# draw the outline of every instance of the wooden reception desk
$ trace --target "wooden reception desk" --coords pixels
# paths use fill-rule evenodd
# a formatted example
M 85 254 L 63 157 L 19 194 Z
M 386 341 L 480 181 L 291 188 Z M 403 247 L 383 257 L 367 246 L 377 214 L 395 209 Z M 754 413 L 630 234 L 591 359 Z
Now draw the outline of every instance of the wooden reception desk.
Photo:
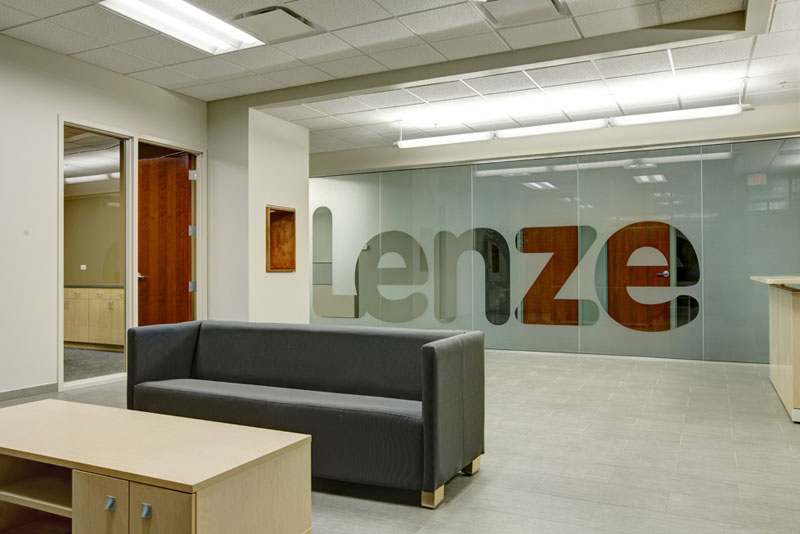
M 793 422 L 800 422 L 800 289 L 789 286 L 800 285 L 800 276 L 752 276 L 751 280 L 769 285 L 769 351 L 770 379 Z

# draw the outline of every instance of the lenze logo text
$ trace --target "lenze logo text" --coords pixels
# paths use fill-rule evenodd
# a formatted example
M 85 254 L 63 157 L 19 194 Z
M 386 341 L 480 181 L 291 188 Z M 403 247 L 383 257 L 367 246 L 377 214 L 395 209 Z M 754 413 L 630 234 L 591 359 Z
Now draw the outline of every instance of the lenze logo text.
M 643 303 L 635 298 L 629 289 L 692 286 L 700 280 L 699 264 L 695 250 L 683 233 L 667 223 L 647 221 L 625 226 L 610 236 L 601 249 L 595 267 L 596 300 L 555 298 L 596 240 L 597 232 L 589 226 L 529 227 L 517 231 L 515 248 L 525 254 L 551 254 L 549 260 L 518 303 L 511 300 L 511 255 L 508 243 L 501 233 L 490 228 L 476 228 L 458 235 L 443 230 L 434 235 L 433 257 L 429 258 L 420 243 L 409 234 L 399 231 L 386 231 L 371 238 L 360 252 L 354 273 L 357 295 L 346 297 L 333 295 L 329 263 L 314 263 L 314 308 L 318 315 L 332 317 L 363 317 L 367 314 L 384 322 L 403 323 L 418 318 L 429 308 L 429 297 L 417 290 L 401 298 L 388 298 L 380 288 L 387 286 L 418 286 L 426 284 L 433 271 L 433 311 L 438 322 L 447 323 L 456 320 L 459 296 L 457 290 L 458 258 L 466 252 L 477 252 L 483 260 L 485 317 L 493 325 L 503 325 L 513 318 L 525 324 L 566 326 L 591 325 L 598 321 L 601 305 L 613 320 L 628 328 L 649 332 L 665 331 L 690 323 L 697 315 L 700 307 L 696 298 L 682 294 L 668 301 Z M 315 251 L 318 238 L 315 224 Z M 392 266 L 384 265 L 392 257 Z

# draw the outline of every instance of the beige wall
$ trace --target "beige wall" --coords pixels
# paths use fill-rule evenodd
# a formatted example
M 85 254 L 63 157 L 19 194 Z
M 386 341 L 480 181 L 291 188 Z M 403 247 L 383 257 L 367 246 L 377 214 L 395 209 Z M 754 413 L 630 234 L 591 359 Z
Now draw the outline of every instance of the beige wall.
M 59 204 L 59 117 L 78 123 L 104 125 L 111 129 L 157 138 L 174 140 L 179 146 L 206 147 L 206 103 L 162 89 L 5 36 L 0 37 L 0 209 L 0 240 L 3 250 L 0 260 L 0 279 L 4 280 L 3 303 L 0 307 L 0 336 L 4 343 L 0 355 L 0 393 L 56 383 L 58 368 L 58 313 L 63 292 L 59 286 L 59 220 L 62 208 Z
M 99 284 L 123 285 L 125 274 L 125 228 L 124 207 L 120 193 L 82 198 L 66 198 L 64 204 L 64 284 L 89 285 Z M 81 265 L 86 265 L 86 270 L 80 270 Z

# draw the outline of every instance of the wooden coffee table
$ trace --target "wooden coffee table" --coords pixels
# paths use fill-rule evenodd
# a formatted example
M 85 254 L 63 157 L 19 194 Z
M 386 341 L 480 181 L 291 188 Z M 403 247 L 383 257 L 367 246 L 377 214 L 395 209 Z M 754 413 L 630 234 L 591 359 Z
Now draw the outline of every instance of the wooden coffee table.
M 310 436 L 306 435 L 54 400 L 47 400 L 0 409 L 0 532 L 51 534 L 71 532 L 78 534 L 182 534 L 255 533 L 300 534 L 311 533 Z

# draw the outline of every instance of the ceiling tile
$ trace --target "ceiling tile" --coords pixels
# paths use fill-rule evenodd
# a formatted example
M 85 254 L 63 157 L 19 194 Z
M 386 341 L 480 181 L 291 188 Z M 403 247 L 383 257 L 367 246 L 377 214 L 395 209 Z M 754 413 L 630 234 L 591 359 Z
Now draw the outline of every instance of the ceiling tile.
M 800 1 L 794 1 L 792 2 L 787 2 L 776 4 L 774 12 L 770 32 L 778 32 L 796 29 L 800 29 Z
M 288 7 L 311 22 L 328 30 L 333 30 L 374 21 L 390 17 L 389 13 L 372 0 L 295 0 Z
M 580 83 L 550 87 L 546 91 L 560 109 L 569 114 L 606 113 L 618 110 L 616 103 L 606 87 L 600 80 Z
M 279 71 L 268 72 L 267 77 L 288 86 L 296 86 L 319 82 L 333 79 L 330 75 L 310 66 L 306 65 Z
M 428 10 L 429 9 L 451 5 L 464 2 L 464 0 L 375 0 L 393 15 L 403 15 L 415 12 Z
M 230 79 L 220 83 L 230 88 L 238 91 L 244 94 L 250 94 L 274 90 L 285 86 L 264 76 L 257 75 L 255 76 L 249 76 Z
M 116 47 L 138 56 L 146 58 L 159 63 L 167 65 L 185 62 L 210 56 L 205 53 L 177 41 L 164 35 L 156 35 L 154 36 L 119 44 Z
M 157 34 L 144 26 L 118 15 L 99 6 L 92 6 L 53 17 L 48 21 L 75 31 L 92 38 L 109 44 L 113 44 L 147 37 Z
M 606 11 L 625 8 L 648 3 L 651 3 L 655 0 L 566 0 L 567 5 L 573 15 L 577 16 Z
M 800 30 L 794 30 L 790 31 L 780 32 L 760 35 L 756 37 L 756 42 L 752 57 L 757 58 L 784 55 L 793 53 L 800 48 Z
M 282 70 L 292 67 L 302 65 L 298 60 L 272 46 L 261 46 L 218 56 L 222 59 L 246 69 L 255 72 L 267 72 L 271 70 Z
M 529 126 L 533 126 L 556 123 L 568 121 L 567 117 L 558 111 L 558 114 L 550 115 L 543 115 L 524 117 L 513 117 L 522 127 Z
M 365 55 L 361 55 L 355 57 L 336 60 L 328 62 L 316 64 L 316 67 L 333 76 L 339 78 L 343 78 L 362 75 L 387 70 L 387 68 L 371 58 Z
M 358 148 L 357 146 L 328 136 L 331 142 L 312 141 L 310 143 L 310 153 L 316 153 L 353 149 Z
M 169 88 L 185 87 L 191 85 L 197 85 L 201 80 L 177 71 L 171 69 L 167 67 L 160 67 L 160 68 L 143 71 L 131 74 L 128 76 L 147 82 L 164 87 Z
M 295 105 L 293 106 L 289 106 L 263 109 L 263 111 L 269 114 L 282 119 L 290 121 L 324 116 L 324 114 L 318 111 L 303 105 Z
M 399 17 L 400 21 L 427 41 L 432 42 L 488 32 L 492 30 L 488 23 L 470 3 L 464 3 Z
M 586 61 L 582 62 L 525 71 L 541 86 L 545 87 L 596 80 L 600 78 L 599 74 L 591 62 Z
M 34 21 L 36 17 L 22 11 L 0 4 L 0 30 L 2 30 Z
M 282 4 L 282 0 L 191 0 L 190 3 L 218 17 L 231 20 L 234 16 L 265 8 Z
M 427 44 L 423 44 L 410 47 L 374 53 L 371 56 L 391 69 L 399 69 L 445 61 L 447 59 Z
M 751 59 L 750 66 L 748 72 L 748 76 L 754 77 L 785 74 L 797 76 L 800 72 L 800 50 L 796 50 L 797 54 L 793 55 L 773 56 L 774 57 Z
M 205 58 L 199 60 L 173 65 L 172 68 L 179 71 L 199 79 L 208 80 L 237 76 L 237 75 L 244 76 L 247 72 L 242 68 L 217 58 Z
M 576 17 L 575 19 L 580 29 L 585 37 L 590 37 L 658 25 L 659 21 L 658 12 L 655 4 L 646 4 L 629 8 L 609 11 Z
M 788 77 L 784 75 L 771 75 L 749 78 L 747 85 L 747 95 L 800 89 L 800 76 L 796 76 Z M 752 103 L 746 96 L 744 100 L 747 103 Z
M 422 99 L 429 102 L 462 98 L 477 95 L 469 86 L 459 81 L 427 85 L 409 88 L 407 89 L 409 92 Z
M 313 130 L 326 130 L 351 126 L 351 125 L 344 121 L 334 117 L 326 116 L 324 117 L 296 120 L 295 123 Z
M 535 84 L 523 72 L 514 72 L 512 73 L 481 77 L 464 80 L 470 87 L 479 93 L 484 95 L 517 91 L 529 89 L 535 89 Z
M 673 49 L 672 56 L 676 69 L 708 65 L 748 59 L 752 46 L 752 38 L 749 37 L 744 39 L 740 39 Z
M 420 39 L 404 25 L 394 19 L 390 19 L 337 31 L 334 34 L 351 45 L 365 52 L 377 52 L 412 46 L 423 43 Z
M 450 122 L 457 122 L 470 125 L 504 121 L 508 121 L 511 118 L 499 107 L 494 105 L 491 101 L 479 96 L 437 102 L 433 105 L 438 115 L 452 119 Z
M 457 118 L 442 116 L 433 105 L 427 104 L 418 104 L 420 105 L 401 106 L 389 108 L 382 111 L 393 121 L 402 121 L 402 125 L 420 129 L 433 128 L 437 125 L 441 127 L 457 126 L 461 124 Z
M 354 98 L 372 108 L 384 108 L 417 104 L 422 103 L 420 99 L 404 90 L 393 90 L 391 91 L 385 91 L 381 92 L 355 96 Z
M 527 118 L 542 117 L 556 117 L 565 118 L 554 101 L 538 89 L 509 93 L 501 93 L 490 95 L 485 98 L 495 107 L 516 120 Z
M 391 141 L 373 132 L 357 126 L 326 130 L 325 134 L 338 139 L 362 146 L 386 145 L 391 144 Z
M 705 0 L 701 1 L 691 0 L 661 0 L 660 5 L 663 23 L 667 24 L 682 21 L 712 16 L 741 10 L 743 4 L 742 0 Z
M 71 54 L 104 46 L 104 43 L 95 40 L 73 31 L 43 20 L 12 28 L 3 32 L 6 35 L 64 54 Z
M 341 114 L 370 110 L 369 106 L 351 97 L 347 97 L 328 100 L 308 103 L 307 106 L 327 114 Z
M 520 124 L 510 118 L 504 120 L 485 122 L 465 120 L 465 124 L 476 131 L 487 131 L 516 128 L 521 126 Z
M 512 48 L 519 49 L 566 41 L 581 38 L 570 19 L 561 19 L 552 21 L 506 29 L 499 30 L 500 34 Z
M 492 32 L 482 34 L 457 38 L 434 42 L 431 45 L 450 60 L 472 57 L 508 51 L 510 49 L 496 33 Z
M 403 137 L 422 133 L 419 129 L 407 125 L 403 125 L 402 122 L 393 121 L 391 122 L 381 123 L 370 125 L 364 125 L 363 127 L 368 130 L 388 138 L 391 139 L 399 139 L 401 130 L 402 128 Z
M 216 82 L 214 83 L 179 89 L 176 91 L 201 100 L 210 101 L 217 100 L 241 95 L 242 93 L 227 86 L 220 82 Z
M 354 125 L 368 125 L 382 123 L 390 121 L 390 119 L 383 113 L 380 111 L 370 110 L 368 111 L 364 111 L 339 115 L 338 117 Z
M 83 7 L 91 6 L 92 2 L 85 0 L 3 0 L 2 3 L 6 5 L 25 12 L 40 18 L 50 17 L 62 13 Z
M 429 136 L 433 135 L 437 136 L 452 135 L 464 133 L 469 133 L 475 131 L 471 128 L 462 124 L 454 124 L 449 126 L 443 125 L 433 125 L 425 129 L 426 135 L 424 136 Z M 403 135 L 406 138 L 410 138 L 410 136 Z
M 71 57 L 120 73 L 125 74 L 133 72 L 156 68 L 160 66 L 159 64 L 112 47 L 105 47 L 76 54 Z
M 361 53 L 343 41 L 331 34 L 321 34 L 313 36 L 297 39 L 274 45 L 277 48 L 299 59 L 312 64 L 355 56 Z
M 602 59 L 595 61 L 597 68 L 605 78 L 642 74 L 665 71 L 670 71 L 671 67 L 668 55 L 666 51 L 658 51 L 639 54 L 629 55 L 606 59 Z
M 607 81 L 608 87 L 625 113 L 629 113 L 632 108 L 640 108 L 646 106 L 673 106 L 677 108 L 678 103 L 676 85 L 674 81 L 672 71 L 655 73 L 611 79 Z
M 679 93 L 682 101 L 690 100 L 736 96 L 738 97 L 743 79 L 746 74 L 748 64 L 747 60 L 724 64 L 676 70 L 676 76 Z

